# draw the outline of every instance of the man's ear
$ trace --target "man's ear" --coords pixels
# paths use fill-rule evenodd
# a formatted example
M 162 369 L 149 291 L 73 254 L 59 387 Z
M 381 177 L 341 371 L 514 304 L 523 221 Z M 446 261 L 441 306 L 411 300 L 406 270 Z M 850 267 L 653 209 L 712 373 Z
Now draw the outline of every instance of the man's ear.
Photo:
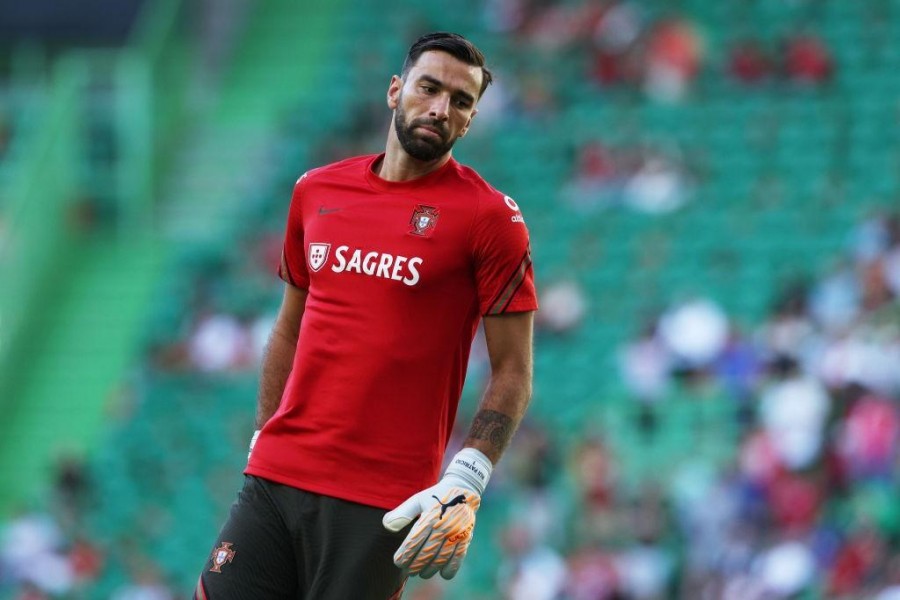
M 403 81 L 399 75 L 393 75 L 391 79 L 387 93 L 387 105 L 391 110 L 395 110 L 398 106 L 400 93 L 403 85 Z
M 465 136 L 469 129 L 471 125 L 472 121 L 478 112 L 477 108 L 473 110 L 467 121 L 466 125 L 463 128 L 459 136 L 461 138 Z

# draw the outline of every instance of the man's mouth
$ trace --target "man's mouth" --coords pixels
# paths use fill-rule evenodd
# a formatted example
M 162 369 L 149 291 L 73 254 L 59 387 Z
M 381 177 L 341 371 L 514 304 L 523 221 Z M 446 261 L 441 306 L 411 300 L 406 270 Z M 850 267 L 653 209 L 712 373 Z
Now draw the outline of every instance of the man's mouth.
M 425 125 L 420 125 L 416 127 L 422 130 L 429 134 L 442 140 L 443 140 L 443 135 L 441 131 L 431 126 Z

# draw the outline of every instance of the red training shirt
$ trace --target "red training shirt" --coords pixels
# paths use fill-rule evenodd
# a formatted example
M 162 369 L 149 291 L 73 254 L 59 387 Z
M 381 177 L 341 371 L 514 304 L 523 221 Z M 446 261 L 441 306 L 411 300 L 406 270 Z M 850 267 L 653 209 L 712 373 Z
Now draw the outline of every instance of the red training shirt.
M 371 167 L 380 156 L 369 155 L 346 160 L 307 172 L 294 186 L 279 276 L 288 283 L 308 291 L 293 367 L 278 410 L 262 429 L 245 472 L 309 491 L 387 509 L 436 482 L 461 395 L 470 348 L 481 316 L 537 309 L 528 233 L 517 204 L 487 184 L 477 173 L 452 159 L 438 170 L 412 181 L 388 182 L 375 175 Z

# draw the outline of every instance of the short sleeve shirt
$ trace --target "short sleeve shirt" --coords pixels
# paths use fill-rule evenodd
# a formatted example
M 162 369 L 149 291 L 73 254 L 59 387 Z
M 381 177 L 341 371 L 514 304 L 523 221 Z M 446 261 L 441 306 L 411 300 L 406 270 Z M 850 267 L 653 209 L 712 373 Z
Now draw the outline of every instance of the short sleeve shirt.
M 293 365 L 279 409 L 263 428 L 245 472 L 311 491 L 388 509 L 436 481 L 461 395 L 472 341 L 481 316 L 535 310 L 537 306 L 528 232 L 518 204 L 486 183 L 477 173 L 453 160 L 421 179 L 388 183 L 371 170 L 379 155 L 353 158 L 308 172 L 296 182 L 288 215 L 280 278 L 308 292 Z

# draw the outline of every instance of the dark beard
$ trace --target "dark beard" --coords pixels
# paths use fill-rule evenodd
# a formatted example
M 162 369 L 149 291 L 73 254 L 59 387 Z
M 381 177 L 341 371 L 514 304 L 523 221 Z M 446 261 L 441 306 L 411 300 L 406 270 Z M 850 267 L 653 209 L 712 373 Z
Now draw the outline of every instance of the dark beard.
M 396 135 L 405 152 L 415 159 L 425 162 L 432 162 L 450 152 L 456 140 L 446 140 L 446 129 L 441 123 L 432 119 L 419 119 L 411 123 L 407 122 L 405 112 L 399 104 L 395 112 L 394 124 Z M 435 128 L 441 132 L 442 143 L 430 137 L 425 138 L 421 137 L 415 132 L 415 128 L 423 125 Z

